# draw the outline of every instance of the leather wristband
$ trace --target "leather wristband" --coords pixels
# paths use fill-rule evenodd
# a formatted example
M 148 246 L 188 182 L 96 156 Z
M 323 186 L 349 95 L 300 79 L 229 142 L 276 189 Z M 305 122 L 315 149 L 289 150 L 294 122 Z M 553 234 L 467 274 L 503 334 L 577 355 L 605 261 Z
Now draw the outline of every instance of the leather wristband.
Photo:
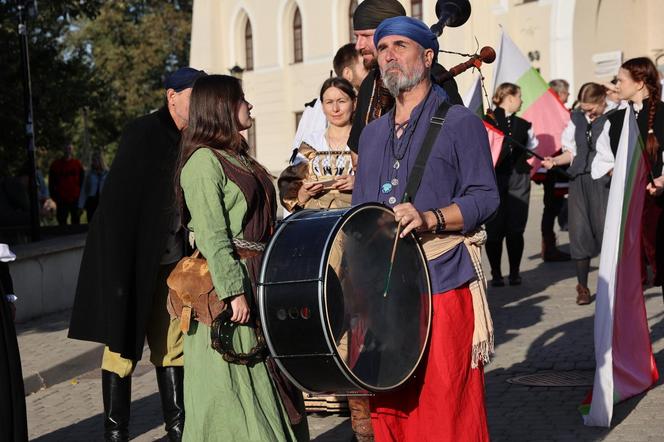
M 435 233 L 437 234 L 441 234 L 445 232 L 446 228 L 446 221 L 443 213 L 441 209 L 436 207 L 435 212 L 437 216 L 438 222 Z
M 439 233 L 441 228 L 442 228 L 444 221 L 445 220 L 441 218 L 441 214 L 439 213 L 438 209 L 429 209 L 429 211 L 433 213 L 436 218 L 436 225 L 434 229 L 433 230 L 434 233 Z

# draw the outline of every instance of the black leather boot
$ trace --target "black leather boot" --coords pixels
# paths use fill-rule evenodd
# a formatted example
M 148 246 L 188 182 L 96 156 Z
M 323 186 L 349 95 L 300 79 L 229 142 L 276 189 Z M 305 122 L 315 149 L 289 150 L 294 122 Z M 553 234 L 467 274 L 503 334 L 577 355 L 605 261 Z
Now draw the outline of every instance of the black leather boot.
M 157 367 L 156 371 L 158 386 L 160 393 L 166 431 L 170 442 L 181 442 L 183 433 L 185 418 L 183 390 L 184 367 Z
M 102 370 L 102 388 L 104 411 L 104 440 L 108 442 L 123 442 L 129 440 L 129 434 L 128 430 L 130 415 L 131 391 L 131 375 L 123 378 L 110 371 Z

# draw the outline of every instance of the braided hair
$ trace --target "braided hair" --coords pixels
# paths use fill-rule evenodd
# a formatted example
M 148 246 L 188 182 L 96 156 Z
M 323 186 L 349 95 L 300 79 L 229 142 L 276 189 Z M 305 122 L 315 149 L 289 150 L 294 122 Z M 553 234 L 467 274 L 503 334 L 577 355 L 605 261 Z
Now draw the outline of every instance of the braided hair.
M 655 159 L 660 146 L 653 129 L 657 107 L 661 93 L 661 86 L 657 69 L 651 59 L 646 57 L 638 57 L 626 61 L 621 67 L 627 71 L 635 82 L 642 81 L 647 89 L 649 96 L 649 100 L 646 141 L 646 151 L 653 161 Z

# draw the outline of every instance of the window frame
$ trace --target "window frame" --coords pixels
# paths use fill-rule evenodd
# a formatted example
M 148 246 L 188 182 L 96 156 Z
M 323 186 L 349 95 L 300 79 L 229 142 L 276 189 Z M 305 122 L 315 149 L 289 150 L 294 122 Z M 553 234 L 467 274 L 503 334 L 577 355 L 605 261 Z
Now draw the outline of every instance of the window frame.
M 250 71 L 254 70 L 254 54 L 253 35 L 253 31 L 251 21 L 247 18 L 244 31 L 244 38 L 245 60 L 245 71 Z
M 302 19 L 299 7 L 296 6 L 293 16 L 292 24 L 293 50 L 293 62 L 294 64 L 303 62 L 303 28 Z

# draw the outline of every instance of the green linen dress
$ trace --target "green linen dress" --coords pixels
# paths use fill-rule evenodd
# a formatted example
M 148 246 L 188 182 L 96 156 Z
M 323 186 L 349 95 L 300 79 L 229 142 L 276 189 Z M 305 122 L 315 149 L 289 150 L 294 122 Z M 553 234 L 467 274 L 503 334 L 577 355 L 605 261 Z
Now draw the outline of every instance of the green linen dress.
M 293 441 L 297 439 L 291 427 L 285 410 L 264 362 L 250 367 L 228 363 L 211 347 L 210 327 L 193 321 L 184 343 L 185 363 L 184 395 L 186 418 L 183 440 L 191 442 L 214 441 Z M 247 210 L 247 202 L 240 188 L 227 178 L 219 161 L 209 149 L 201 148 L 192 155 L 182 170 L 180 181 L 191 217 L 190 227 L 195 233 L 197 246 L 206 258 L 217 294 L 223 299 L 243 293 L 252 297 L 251 285 L 244 263 L 233 256 L 230 237 L 242 237 L 244 216 Z M 248 351 L 257 343 L 254 330 L 246 326 L 239 326 L 234 334 L 234 349 L 244 352 Z M 233 164 L 242 167 L 234 158 L 225 155 Z M 308 430 L 299 439 L 308 438 Z M 303 418 L 305 430 L 307 424 Z

